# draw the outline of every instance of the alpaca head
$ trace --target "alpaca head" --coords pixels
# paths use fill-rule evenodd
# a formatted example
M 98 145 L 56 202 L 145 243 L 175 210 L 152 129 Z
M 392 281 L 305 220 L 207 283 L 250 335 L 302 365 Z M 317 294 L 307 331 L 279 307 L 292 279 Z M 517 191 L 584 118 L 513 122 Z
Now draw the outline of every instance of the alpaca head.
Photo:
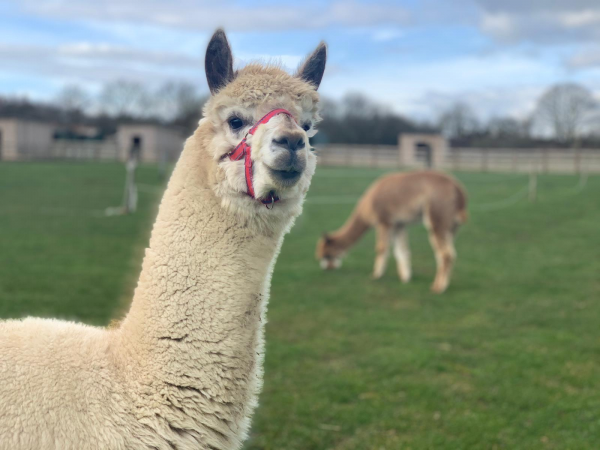
M 236 211 L 265 217 L 269 220 L 279 217 L 289 217 L 298 214 L 316 167 L 316 158 L 310 146 L 309 139 L 316 133 L 315 126 L 319 119 L 317 90 L 324 72 L 326 57 L 326 47 L 322 42 L 293 76 L 277 67 L 252 64 L 237 71 L 233 71 L 233 55 L 223 30 L 218 30 L 212 37 L 207 49 L 205 65 L 208 84 L 212 95 L 205 107 L 201 126 L 208 130 L 210 141 L 208 147 L 214 173 L 214 188 L 223 205 Z M 252 172 L 252 183 L 256 198 L 249 197 L 243 159 L 232 162 L 229 155 L 245 136 L 251 146 Z M 280 114 L 258 127 L 253 135 L 246 134 L 266 113 L 279 108 L 287 110 L 292 115 Z M 260 200 L 274 197 L 278 199 L 270 211 Z
M 316 254 L 316 258 L 320 263 L 322 269 L 326 270 L 337 269 L 341 267 L 342 259 L 345 254 L 345 250 L 342 246 L 338 244 L 334 238 L 325 233 L 319 240 L 317 243 Z

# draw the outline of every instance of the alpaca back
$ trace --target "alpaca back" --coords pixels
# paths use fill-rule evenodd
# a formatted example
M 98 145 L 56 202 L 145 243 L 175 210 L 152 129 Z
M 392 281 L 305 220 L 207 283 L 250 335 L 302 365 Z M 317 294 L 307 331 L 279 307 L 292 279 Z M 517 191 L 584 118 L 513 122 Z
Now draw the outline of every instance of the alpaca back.
M 54 320 L 27 319 L 20 321 L 9 321 L 0 323 L 0 396 L 3 404 L 0 413 L 0 448 L 12 449 L 57 448 L 75 448 L 70 442 L 85 442 L 92 438 L 101 439 L 102 425 L 108 418 L 99 416 L 100 411 L 106 411 L 111 399 L 110 392 L 114 392 L 107 363 L 106 332 L 97 328 Z M 87 415 L 94 415 L 98 429 L 86 429 Z
M 432 171 L 415 171 L 417 172 L 395 173 L 384 176 L 373 183 L 363 196 L 357 206 L 357 212 L 366 221 L 372 225 L 382 224 L 391 226 L 397 224 L 409 224 L 417 222 L 423 219 L 423 215 L 428 211 L 435 210 L 436 214 L 453 223 L 455 221 L 461 222 L 466 220 L 466 206 L 467 200 L 465 191 L 455 179 L 443 173 Z
M 167 442 L 153 433 L 136 418 L 132 409 L 131 394 L 121 384 L 112 364 L 110 331 L 98 328 L 64 321 L 29 318 L 24 320 L 0 322 L 0 450 L 21 450 L 44 449 L 68 450 L 103 449 L 170 448 Z

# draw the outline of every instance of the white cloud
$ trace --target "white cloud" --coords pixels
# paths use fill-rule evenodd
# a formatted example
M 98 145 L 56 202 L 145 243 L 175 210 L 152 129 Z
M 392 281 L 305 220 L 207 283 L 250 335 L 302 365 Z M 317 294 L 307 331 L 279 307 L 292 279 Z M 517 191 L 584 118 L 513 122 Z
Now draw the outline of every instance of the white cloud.
M 194 58 L 174 52 L 155 52 L 143 51 L 130 48 L 101 43 L 78 42 L 74 43 L 61 45 L 56 48 L 56 53 L 60 56 L 81 59 L 86 59 L 92 61 L 108 61 L 115 62 L 140 63 L 157 66 L 168 65 L 179 67 L 185 67 L 200 68 L 202 63 L 200 58 Z
M 27 74 L 44 73 L 44 78 L 57 81 L 66 79 L 82 83 L 96 85 L 118 78 L 130 79 L 152 84 L 171 79 L 188 79 L 195 82 L 200 82 L 203 63 L 200 58 L 193 58 L 182 54 L 166 52 L 151 52 L 105 44 L 93 44 L 85 42 L 78 42 L 58 46 L 10 45 L 0 44 L 0 60 L 4 61 L 2 73 Z
M 568 12 L 561 17 L 560 21 L 565 27 L 570 28 L 578 28 L 590 26 L 597 26 L 600 22 L 600 9 L 595 10 L 589 9 L 581 11 Z
M 409 19 L 409 12 L 394 1 L 376 3 L 368 2 L 336 0 L 328 2 L 309 1 L 301 5 L 273 3 L 266 5 L 255 2 L 245 4 L 228 2 L 217 2 L 210 0 L 172 0 L 168 2 L 157 0 L 104 0 L 101 5 L 95 0 L 66 1 L 54 0 L 12 0 L 22 11 L 33 15 L 67 20 L 124 22 L 207 31 L 211 31 L 220 26 L 236 31 L 289 30 L 322 28 L 332 26 L 369 26 L 387 24 L 405 24 Z
M 353 69 L 328 74 L 322 85 L 323 93 L 338 98 L 348 91 L 359 90 L 379 101 L 387 104 L 396 111 L 410 117 L 417 117 L 423 119 L 432 119 L 439 115 L 440 110 L 457 100 L 467 101 L 477 114 L 485 118 L 507 115 L 524 116 L 531 110 L 532 104 L 543 88 L 559 80 L 561 76 L 559 71 L 549 66 L 542 60 L 508 52 L 479 56 L 465 56 L 449 59 L 430 61 L 409 64 L 391 63 L 364 70 Z
M 600 48 L 597 47 L 584 50 L 578 52 L 568 59 L 566 63 L 567 67 L 574 69 L 589 68 L 596 67 L 600 67 Z
M 344 29 L 344 37 L 360 32 L 362 48 L 356 49 L 351 41 L 347 46 L 339 36 L 332 39 L 334 64 L 328 66 L 321 92 L 338 98 L 349 91 L 361 91 L 405 114 L 424 118 L 436 116 L 439 109 L 456 100 L 466 101 L 479 113 L 487 117 L 508 114 L 523 115 L 532 108 L 532 102 L 544 87 L 568 77 L 587 76 L 588 86 L 591 75 L 600 73 L 600 49 L 593 45 L 600 37 L 600 5 L 597 0 L 458 0 L 451 2 L 424 0 L 400 5 L 398 1 L 335 0 L 324 2 L 309 0 L 302 4 L 279 1 L 242 3 L 205 0 L 106 0 L 100 4 L 95 0 L 10 0 L 23 16 L 36 16 L 65 27 L 65 33 L 58 33 L 46 42 L 43 35 L 22 33 L 17 42 L 12 36 L 0 36 L 0 40 L 22 43 L 16 46 L 0 45 L 1 75 L 35 77 L 47 83 L 79 82 L 91 88 L 118 77 L 152 83 L 177 78 L 204 85 L 203 54 L 209 35 L 218 26 L 225 26 L 234 49 L 243 48 L 245 52 L 235 52 L 237 65 L 256 60 L 280 63 L 289 70 L 294 70 L 306 55 L 288 54 L 274 58 L 264 49 L 241 44 L 250 36 L 253 40 L 261 32 L 290 31 L 290 39 L 314 38 L 316 43 L 322 33 Z M 400 39 L 405 50 L 391 58 L 389 53 L 377 60 L 380 50 L 392 46 L 389 42 Z M 75 23 L 78 32 L 87 30 L 86 41 L 65 42 L 73 32 Z M 491 51 L 486 55 L 472 53 L 482 50 L 484 44 Z M 359 64 L 364 54 L 369 54 L 368 63 Z M 568 68 L 577 70 L 566 71 L 560 64 L 563 60 Z M 523 54 L 523 48 L 532 51 L 530 55 Z M 303 34 L 293 30 L 309 30 Z
M 535 42 L 541 44 L 563 44 L 567 42 L 584 41 L 593 41 L 600 37 L 600 5 L 597 0 L 574 0 L 570 1 L 562 0 L 555 1 L 533 0 L 526 1 L 520 0 L 507 0 L 503 1 L 489 0 L 472 0 L 480 6 L 481 10 L 479 25 L 482 32 L 502 41 L 511 42 L 524 41 Z
M 436 117 L 455 103 L 460 102 L 465 103 L 470 106 L 477 116 L 485 121 L 495 117 L 503 117 L 507 116 L 522 119 L 528 117 L 533 111 L 540 95 L 543 91 L 542 87 L 537 85 L 514 87 L 498 87 L 489 89 L 471 89 L 450 93 L 433 90 L 425 93 L 418 100 L 420 104 L 431 106 L 431 116 Z
M 484 13 L 481 22 L 481 29 L 486 33 L 504 40 L 509 40 L 515 35 L 515 24 L 513 19 L 508 13 Z
M 399 29 L 393 29 L 385 28 L 374 31 L 372 35 L 372 39 L 376 42 L 385 42 L 397 39 L 403 37 L 405 34 L 405 32 Z

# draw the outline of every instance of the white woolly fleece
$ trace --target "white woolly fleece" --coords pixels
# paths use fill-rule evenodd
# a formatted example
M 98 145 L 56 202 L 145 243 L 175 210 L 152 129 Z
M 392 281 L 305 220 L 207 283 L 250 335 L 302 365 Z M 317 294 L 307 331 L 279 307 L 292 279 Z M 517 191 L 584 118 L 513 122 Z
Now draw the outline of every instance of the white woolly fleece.
M 38 319 L 0 322 L 0 450 L 171 449 L 239 449 L 246 435 L 262 380 L 263 332 L 271 273 L 285 233 L 298 213 L 314 167 L 314 163 L 295 205 L 269 211 L 262 207 L 257 211 L 252 199 L 242 198 L 249 206 L 244 213 L 239 205 L 234 209 L 223 207 L 223 199 L 217 195 L 226 177 L 208 149 L 216 131 L 207 120 L 187 142 L 161 203 L 130 312 L 118 328 L 108 330 L 73 323 Z

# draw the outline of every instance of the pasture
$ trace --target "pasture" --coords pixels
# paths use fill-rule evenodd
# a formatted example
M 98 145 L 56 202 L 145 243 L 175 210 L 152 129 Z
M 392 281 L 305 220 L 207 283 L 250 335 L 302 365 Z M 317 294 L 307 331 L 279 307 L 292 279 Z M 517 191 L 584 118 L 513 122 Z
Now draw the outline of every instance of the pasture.
M 372 232 L 350 253 L 340 271 L 322 272 L 314 258 L 314 246 L 321 233 L 339 227 L 350 213 L 358 196 L 383 170 L 318 168 L 304 211 L 285 242 L 274 273 L 268 317 L 264 388 L 247 450 L 374 449 L 598 449 L 600 443 L 600 177 L 591 177 L 581 190 L 576 176 L 540 175 L 538 202 L 517 199 L 528 181 L 524 174 L 457 173 L 470 195 L 470 221 L 461 229 L 457 241 L 458 263 L 448 291 L 440 296 L 428 292 L 435 270 L 432 252 L 422 226 L 410 228 L 414 278 L 409 285 L 399 283 L 392 259 L 382 280 L 371 281 L 374 236 Z M 60 317 L 102 326 L 122 315 L 132 294 L 163 182 L 154 167 L 141 167 L 138 178 L 141 184 L 139 212 L 131 216 L 103 217 L 103 209 L 121 202 L 124 169 L 121 165 L 82 163 L 1 163 L 0 168 L 0 318 L 30 315 Z

